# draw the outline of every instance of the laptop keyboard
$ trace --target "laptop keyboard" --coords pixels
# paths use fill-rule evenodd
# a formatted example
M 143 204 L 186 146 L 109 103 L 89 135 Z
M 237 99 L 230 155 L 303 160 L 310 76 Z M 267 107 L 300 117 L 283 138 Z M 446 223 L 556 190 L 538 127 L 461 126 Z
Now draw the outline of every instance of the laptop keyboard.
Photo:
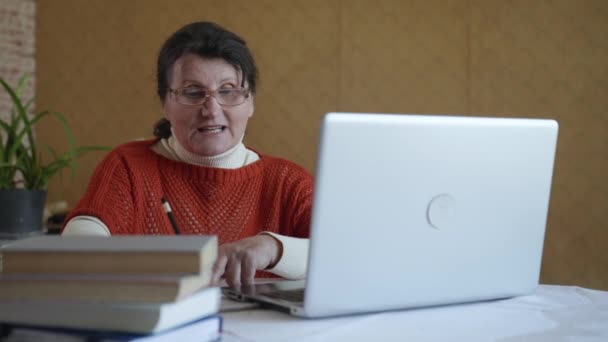
M 302 303 L 304 300 L 304 289 L 296 289 L 292 290 L 273 291 L 264 293 L 263 295 L 272 298 L 279 299 L 291 302 L 298 303 Z

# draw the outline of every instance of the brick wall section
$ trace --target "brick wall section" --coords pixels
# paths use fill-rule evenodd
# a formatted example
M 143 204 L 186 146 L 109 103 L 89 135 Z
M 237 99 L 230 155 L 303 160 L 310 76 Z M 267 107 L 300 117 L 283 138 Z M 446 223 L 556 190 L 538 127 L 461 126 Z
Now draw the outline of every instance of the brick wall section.
M 35 82 L 35 12 L 36 4 L 35 0 L 0 0 L 0 76 L 14 86 L 25 71 L 30 74 L 29 81 L 26 88 L 25 94 L 25 98 L 30 99 L 33 95 Z M 3 88 L 0 92 L 0 118 L 7 119 L 9 115 L 11 106 L 11 101 Z

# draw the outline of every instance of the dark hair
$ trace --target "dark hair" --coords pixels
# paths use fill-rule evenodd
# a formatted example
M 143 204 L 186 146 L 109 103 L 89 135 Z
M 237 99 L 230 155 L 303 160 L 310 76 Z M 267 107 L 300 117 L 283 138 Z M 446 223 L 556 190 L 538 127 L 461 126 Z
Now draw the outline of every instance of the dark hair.
M 252 94 L 256 93 L 256 84 L 258 77 L 258 71 L 253 57 L 244 40 L 237 35 L 212 22 L 194 22 L 181 28 L 166 40 L 160 50 L 157 62 L 157 93 L 160 99 L 164 103 L 169 87 L 169 75 L 175 62 L 184 55 L 191 53 L 204 58 L 221 58 L 234 67 L 242 73 L 242 87 L 246 82 Z M 171 135 L 169 121 L 163 118 L 154 125 L 154 135 L 161 138 L 166 138 Z

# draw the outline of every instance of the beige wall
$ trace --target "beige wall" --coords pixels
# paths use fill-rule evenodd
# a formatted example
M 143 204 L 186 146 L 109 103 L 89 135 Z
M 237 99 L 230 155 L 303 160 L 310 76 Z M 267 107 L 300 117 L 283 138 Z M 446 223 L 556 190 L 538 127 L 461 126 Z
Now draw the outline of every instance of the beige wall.
M 541 280 L 547 283 L 571 284 L 608 289 L 608 184 L 606 180 L 608 161 L 608 4 L 605 0 L 557 1 L 500 0 L 408 1 L 361 0 L 225 1 L 107 1 L 54 0 L 38 2 L 37 33 L 38 92 L 39 106 L 63 111 L 74 127 L 78 143 L 116 145 L 131 139 L 150 136 L 151 124 L 162 115 L 155 94 L 155 58 L 160 45 L 172 31 L 192 20 L 213 20 L 243 35 L 255 52 L 261 72 L 261 84 L 256 101 L 256 111 L 249 128 L 245 143 L 263 152 L 283 156 L 314 170 L 318 122 L 322 114 L 330 110 L 425 113 L 557 118 L 561 125 Z M 83 158 L 76 181 L 64 178 L 65 188 L 51 187 L 50 199 L 66 198 L 72 205 L 82 194 L 94 167 L 102 156 L 98 154 Z M 66 146 L 56 125 L 47 124 L 37 133 L 55 146 Z

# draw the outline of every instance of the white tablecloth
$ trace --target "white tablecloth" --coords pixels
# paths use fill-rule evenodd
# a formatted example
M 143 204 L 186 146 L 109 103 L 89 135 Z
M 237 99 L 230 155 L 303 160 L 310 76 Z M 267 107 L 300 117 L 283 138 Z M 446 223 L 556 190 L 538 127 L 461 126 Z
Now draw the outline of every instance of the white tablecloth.
M 541 285 L 534 294 L 504 300 L 382 313 L 325 319 L 300 319 L 276 311 L 257 309 L 224 313 L 224 333 L 221 341 L 548 341 L 589 341 L 608 342 L 608 292 L 568 286 Z M 224 308 L 235 304 L 226 299 Z

